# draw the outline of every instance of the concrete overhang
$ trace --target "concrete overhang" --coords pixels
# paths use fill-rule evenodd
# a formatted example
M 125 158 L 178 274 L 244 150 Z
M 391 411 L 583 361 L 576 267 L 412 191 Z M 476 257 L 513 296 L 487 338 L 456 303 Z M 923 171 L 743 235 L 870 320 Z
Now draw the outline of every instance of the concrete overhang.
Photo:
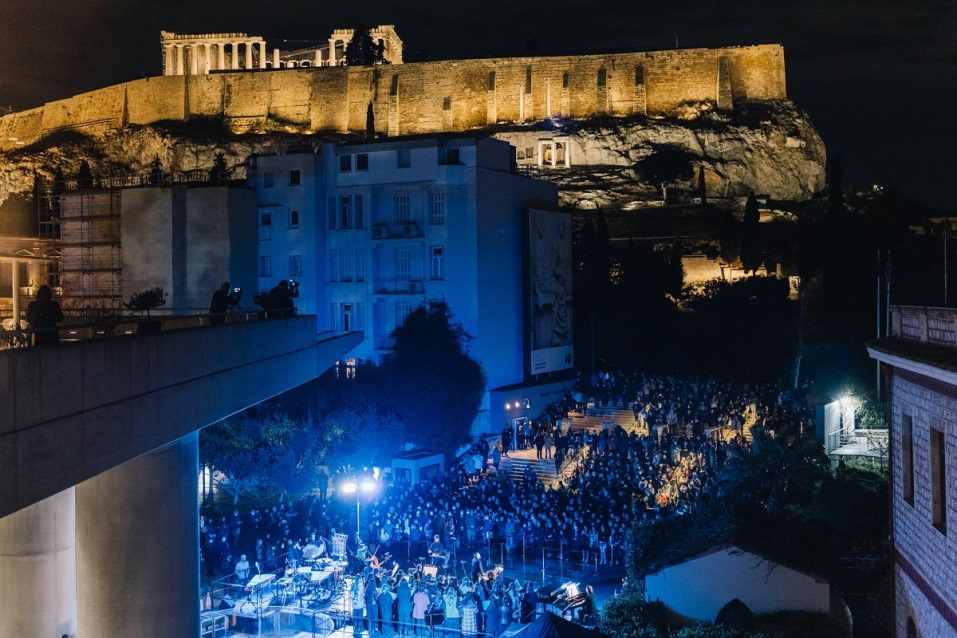
M 0 352 L 0 518 L 14 512 L 264 400 L 317 377 L 362 341 L 362 333 L 316 333 L 314 316 L 298 317 L 155 333 Z

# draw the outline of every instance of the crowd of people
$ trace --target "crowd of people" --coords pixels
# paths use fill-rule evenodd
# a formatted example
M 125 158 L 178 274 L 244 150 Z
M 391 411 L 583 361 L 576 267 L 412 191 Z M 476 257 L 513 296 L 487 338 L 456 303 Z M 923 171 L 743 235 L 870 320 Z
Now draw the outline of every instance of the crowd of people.
M 353 558 L 364 548 L 379 558 L 388 553 L 405 559 L 392 570 L 371 570 L 360 562 L 354 565 L 353 610 L 364 608 L 362 623 L 424 623 L 434 610 L 442 609 L 443 621 L 495 635 L 520 608 L 522 583 L 507 585 L 489 569 L 525 554 L 598 566 L 620 560 L 622 539 L 633 520 L 663 516 L 716 493 L 716 473 L 726 460 L 728 447 L 748 445 L 741 429 L 746 421 L 784 432 L 812 426 L 813 412 L 807 407 L 805 391 L 786 389 L 778 384 L 734 384 L 710 379 L 603 373 L 580 379 L 573 391 L 517 436 L 505 429 L 499 441 L 478 440 L 472 451 L 429 478 L 412 484 L 402 479 L 381 481 L 378 496 L 364 505 L 363 528 L 356 530 L 355 496 L 336 498 L 339 479 L 374 478 L 370 468 L 341 468 L 322 478 L 318 492 L 300 501 L 203 522 L 205 567 L 209 576 L 233 574 L 237 555 L 245 550 L 263 572 L 283 569 L 287 561 L 300 561 L 305 545 L 326 543 L 337 534 L 346 534 Z M 513 440 L 521 447 L 534 446 L 541 457 L 555 456 L 558 468 L 565 459 L 578 458 L 564 478 L 546 486 L 528 468 L 521 481 L 497 470 L 496 459 L 511 453 Z M 608 427 L 593 431 L 570 428 L 564 418 L 572 411 L 586 411 L 591 396 L 596 407 L 609 406 L 633 410 L 636 428 Z M 444 549 L 441 579 L 422 575 L 434 542 Z M 385 598 L 394 597 L 387 613 Z

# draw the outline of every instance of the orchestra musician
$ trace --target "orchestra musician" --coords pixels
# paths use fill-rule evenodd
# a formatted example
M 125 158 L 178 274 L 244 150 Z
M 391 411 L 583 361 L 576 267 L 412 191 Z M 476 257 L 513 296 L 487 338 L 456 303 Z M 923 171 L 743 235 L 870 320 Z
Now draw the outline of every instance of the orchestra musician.
M 443 544 L 442 543 L 439 535 L 435 535 L 433 541 L 428 548 L 430 559 L 430 563 L 434 566 L 444 568 L 446 565 L 446 557 Z
M 481 554 L 479 552 L 475 552 L 472 562 L 470 574 L 472 582 L 478 583 L 485 571 L 483 567 Z

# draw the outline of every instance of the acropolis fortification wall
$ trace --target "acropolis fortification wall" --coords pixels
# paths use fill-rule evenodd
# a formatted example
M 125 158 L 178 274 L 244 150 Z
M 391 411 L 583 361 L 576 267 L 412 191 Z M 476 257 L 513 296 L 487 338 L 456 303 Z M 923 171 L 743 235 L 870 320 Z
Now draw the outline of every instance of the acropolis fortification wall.
M 685 102 L 709 101 L 726 110 L 736 101 L 786 98 L 784 51 L 780 45 L 751 46 L 595 55 L 461 60 L 360 67 L 318 67 L 150 77 L 93 91 L 0 118 L 0 151 L 30 144 L 53 132 L 72 129 L 93 134 L 125 126 L 202 117 L 221 118 L 234 131 L 286 128 L 296 132 L 365 132 L 368 104 L 373 104 L 376 130 L 389 136 L 464 130 L 502 123 L 542 120 L 552 115 L 584 120 L 593 117 L 664 113 Z

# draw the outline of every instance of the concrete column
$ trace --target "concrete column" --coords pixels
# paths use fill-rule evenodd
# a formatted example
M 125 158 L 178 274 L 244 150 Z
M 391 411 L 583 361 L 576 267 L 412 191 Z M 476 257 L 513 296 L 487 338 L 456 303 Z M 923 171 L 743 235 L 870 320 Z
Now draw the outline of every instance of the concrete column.
M 239 44 L 240 43 L 236 42 L 231 43 L 232 53 L 232 69 L 235 70 L 239 69 Z
M 12 315 L 15 321 L 15 326 L 19 328 L 21 318 L 20 297 L 19 263 L 15 261 L 11 263 L 12 310 Z
M 259 63 L 259 69 L 267 69 L 267 58 L 266 41 L 258 42 L 260 48 Z
M 336 39 L 329 39 L 329 66 L 336 66 Z
M 185 57 L 184 45 L 174 45 L 177 53 L 176 70 L 176 75 L 184 75 L 184 55 Z
M 208 42 L 203 44 L 204 52 L 204 63 L 203 74 L 208 74 L 211 68 L 211 46 Z
M 321 52 L 318 48 L 315 52 L 315 58 L 314 56 L 313 66 L 318 67 L 322 66 Z
M 0 638 L 19 638 L 27 636 L 49 636 L 76 635 L 77 628 L 75 528 L 75 493 L 73 487 L 19 511 L 0 520 L 0 624 Z
M 198 457 L 197 434 L 193 433 L 175 442 L 94 477 L 76 487 L 77 529 L 78 621 L 79 635 L 112 638 L 147 635 L 156 638 L 200 638 L 200 595 L 197 496 Z
M 245 65 L 244 67 L 247 71 L 253 69 L 252 52 L 252 43 L 247 42 L 244 44 L 245 52 Z
M 280 69 L 280 49 L 276 48 L 273 51 L 273 69 Z
M 225 43 L 219 42 L 217 45 L 217 69 L 221 70 L 226 68 L 225 63 Z

